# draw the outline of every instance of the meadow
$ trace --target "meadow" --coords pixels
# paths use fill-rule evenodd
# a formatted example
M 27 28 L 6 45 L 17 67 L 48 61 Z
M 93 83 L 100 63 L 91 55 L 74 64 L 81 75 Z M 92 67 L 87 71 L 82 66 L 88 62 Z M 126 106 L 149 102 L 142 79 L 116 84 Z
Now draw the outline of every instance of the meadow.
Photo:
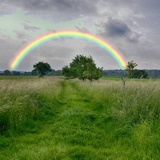
M 32 77 L 0 77 L 0 160 L 48 160 L 59 159 L 70 160 L 116 160 L 125 160 L 130 159 L 143 160 L 158 160 L 160 156 L 160 80 L 144 79 L 137 80 L 131 79 L 127 79 L 125 89 L 123 88 L 123 84 L 120 78 L 103 78 L 98 82 L 96 81 L 91 83 L 87 81 L 85 82 L 79 81 L 78 79 L 66 80 L 62 77 L 46 77 L 42 78 Z

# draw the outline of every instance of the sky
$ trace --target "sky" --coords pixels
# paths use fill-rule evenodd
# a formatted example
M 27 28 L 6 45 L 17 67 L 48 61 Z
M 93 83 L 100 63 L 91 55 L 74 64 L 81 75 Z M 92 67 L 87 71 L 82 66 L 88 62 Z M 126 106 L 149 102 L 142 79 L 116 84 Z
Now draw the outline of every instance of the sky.
M 132 60 L 138 64 L 137 69 L 160 69 L 160 10 L 160 0 L 0 0 L 0 70 L 10 69 L 10 63 L 16 54 L 27 44 L 36 38 L 49 32 L 53 32 L 65 30 L 72 30 L 90 33 L 100 36 L 121 52 L 127 61 L 131 61 Z M 29 53 L 22 61 L 16 70 L 25 71 L 30 71 L 33 69 L 33 65 L 39 61 L 48 62 L 54 70 L 62 69 L 63 66 L 68 65 L 77 54 L 82 54 L 87 56 L 91 55 L 98 67 L 103 67 L 103 69 L 121 69 L 117 62 L 113 57 L 104 50 L 95 44 L 79 39 L 62 38 L 58 40 L 51 40 L 41 45 Z

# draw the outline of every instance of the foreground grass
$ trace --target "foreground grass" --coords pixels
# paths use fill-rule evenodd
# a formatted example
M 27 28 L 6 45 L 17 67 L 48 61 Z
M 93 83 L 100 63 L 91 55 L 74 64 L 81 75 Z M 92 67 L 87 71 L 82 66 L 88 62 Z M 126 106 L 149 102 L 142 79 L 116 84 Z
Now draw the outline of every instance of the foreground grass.
M 122 81 L 101 80 L 100 83 L 95 82 L 91 83 L 87 82 L 81 82 L 77 80 L 66 80 L 55 78 L 48 78 L 40 79 L 30 78 L 28 79 L 5 79 L 0 80 L 0 94 L 1 98 L 0 105 L 0 125 L 1 129 L 0 144 L 0 159 L 75 159 L 159 159 L 160 155 L 160 127 L 159 122 L 160 106 L 160 82 L 158 81 L 127 81 L 125 93 L 122 90 Z

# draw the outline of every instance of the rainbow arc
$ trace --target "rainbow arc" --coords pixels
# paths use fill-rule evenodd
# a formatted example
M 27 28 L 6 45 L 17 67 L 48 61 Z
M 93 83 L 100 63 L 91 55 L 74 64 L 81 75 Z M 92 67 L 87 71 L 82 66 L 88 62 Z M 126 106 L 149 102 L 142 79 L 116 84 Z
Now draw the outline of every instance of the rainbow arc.
M 11 70 L 15 70 L 20 64 L 25 57 L 29 54 L 30 54 L 32 50 L 44 43 L 50 40 L 54 40 L 65 37 L 68 38 L 72 38 L 81 39 L 94 43 L 105 50 L 108 53 L 113 57 L 122 69 L 124 69 L 126 66 L 126 61 L 122 54 L 118 51 L 110 44 L 107 41 L 100 37 L 92 34 L 90 33 L 86 33 L 78 31 L 57 31 L 59 32 L 52 33 L 48 33 L 35 39 L 31 42 L 29 43 L 20 50 L 13 59 L 10 64 L 10 66 Z

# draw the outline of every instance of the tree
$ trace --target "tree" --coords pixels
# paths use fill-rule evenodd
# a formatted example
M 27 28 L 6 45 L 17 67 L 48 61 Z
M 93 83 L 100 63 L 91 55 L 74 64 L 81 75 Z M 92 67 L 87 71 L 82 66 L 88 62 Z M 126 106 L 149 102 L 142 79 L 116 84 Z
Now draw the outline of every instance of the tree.
M 39 75 L 39 77 L 43 77 L 47 72 L 51 71 L 51 66 L 47 63 L 41 62 L 36 63 L 34 66 L 33 64 L 34 71 L 38 71 Z
M 129 62 L 128 63 L 126 67 L 127 72 L 128 70 L 128 77 L 130 77 L 131 78 L 135 67 L 138 65 L 132 61 L 131 61 Z
M 97 68 L 95 63 L 91 56 L 87 57 L 82 55 L 77 55 L 68 66 L 63 67 L 62 71 L 62 75 L 63 75 L 68 78 L 77 78 L 84 81 L 85 80 L 87 79 L 91 81 L 94 80 L 98 80 L 102 75 L 102 70 L 101 68 Z
M 72 77 L 71 76 L 71 70 L 68 66 L 64 66 L 66 67 L 63 67 L 62 71 L 62 75 L 63 75 L 68 78 Z
M 3 74 L 7 76 L 12 75 L 10 71 L 8 70 L 4 70 Z
M 147 78 L 148 77 L 148 73 L 144 70 L 140 70 L 134 69 L 136 70 L 133 70 L 131 77 L 132 78 Z

